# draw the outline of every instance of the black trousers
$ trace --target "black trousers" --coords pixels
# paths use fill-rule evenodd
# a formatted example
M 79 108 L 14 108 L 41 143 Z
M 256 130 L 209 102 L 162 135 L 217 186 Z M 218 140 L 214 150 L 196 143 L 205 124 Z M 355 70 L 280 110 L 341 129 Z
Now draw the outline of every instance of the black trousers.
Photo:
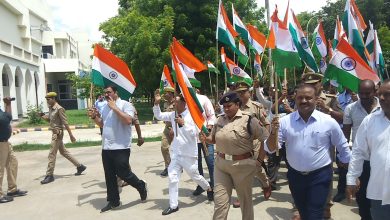
M 289 168 L 287 173 L 287 177 L 289 182 L 289 187 L 296 206 L 300 214 L 302 220 L 322 220 L 327 199 L 330 189 L 330 183 L 332 180 L 332 169 L 330 165 L 328 165 L 308 174 L 304 175 L 290 167 Z
M 370 200 L 366 196 L 368 183 L 370 176 L 370 162 L 368 161 L 364 161 L 363 167 L 363 171 L 360 177 L 359 178 L 360 182 L 360 186 L 359 190 L 356 194 L 356 201 L 358 205 L 359 209 L 359 215 L 361 216 L 361 220 L 370 220 L 372 219 L 370 210 L 371 206 L 371 204 Z
M 105 178 L 107 190 L 107 201 L 108 201 L 114 204 L 118 204 L 120 200 L 117 182 L 117 176 L 139 191 L 145 187 L 145 183 L 141 180 L 130 170 L 129 165 L 130 149 L 126 149 L 122 150 L 102 150 L 102 158 L 105 175 Z
M 274 186 L 272 187 L 276 188 L 276 181 L 278 180 L 278 176 L 281 160 L 284 160 L 287 166 L 288 164 L 286 156 L 286 152 L 285 143 L 283 143 L 281 149 L 279 149 L 279 156 L 276 155 L 276 152 L 271 154 L 267 152 L 268 159 L 267 168 L 267 172 L 266 172 L 270 182 L 271 186 Z

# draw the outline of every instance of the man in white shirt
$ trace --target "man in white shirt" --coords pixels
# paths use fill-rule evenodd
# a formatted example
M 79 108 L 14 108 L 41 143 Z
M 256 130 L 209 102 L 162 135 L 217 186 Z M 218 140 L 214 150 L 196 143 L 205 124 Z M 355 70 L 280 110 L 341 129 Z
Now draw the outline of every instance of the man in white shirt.
M 358 93 L 360 99 L 355 102 L 350 104 L 346 107 L 344 112 L 343 127 L 342 129 L 346 138 L 347 138 L 348 142 L 351 136 L 351 130 L 352 132 L 352 143 L 354 142 L 356 135 L 357 131 L 363 120 L 367 115 L 376 111 L 380 109 L 379 99 L 375 97 L 376 93 L 375 83 L 371 80 L 361 80 Z M 370 174 L 370 161 L 364 161 L 363 170 L 362 174 L 359 178 L 360 182 L 360 187 L 356 195 L 356 201 L 359 207 L 359 214 L 363 220 L 371 220 L 370 207 L 370 200 L 366 198 L 366 192 L 368 181 Z M 337 187 L 338 191 L 336 195 L 333 199 L 333 201 L 338 202 L 346 198 L 345 192 L 346 184 L 346 174 L 349 170 L 341 169 L 340 168 L 340 172 L 345 172 L 345 175 L 339 175 L 339 183 Z
M 137 189 L 140 195 L 141 201 L 145 201 L 147 197 L 146 183 L 138 178 L 129 168 L 130 147 L 131 141 L 131 126 L 134 115 L 134 111 L 129 102 L 119 99 L 116 86 L 107 86 L 104 91 L 107 102 L 107 105 L 103 108 L 101 116 L 95 108 L 89 112 L 89 116 L 94 120 L 96 124 L 103 128 L 102 141 L 102 158 L 105 176 L 107 191 L 107 199 L 108 203 L 105 207 L 101 209 L 101 212 L 105 212 L 119 207 L 121 203 L 120 202 L 117 180 L 117 176 L 130 185 Z
M 153 112 L 156 119 L 170 122 L 173 124 L 177 123 L 177 126 L 173 126 L 174 136 L 171 146 L 171 161 L 168 167 L 169 187 L 169 207 L 162 212 L 162 215 L 168 215 L 174 212 L 178 211 L 178 184 L 183 168 L 191 178 L 193 180 L 205 190 L 207 189 L 208 199 L 212 201 L 213 195 L 212 189 L 206 179 L 199 174 L 197 159 L 198 153 L 197 142 L 199 131 L 194 122 L 189 111 L 186 108 L 186 103 L 184 99 L 181 95 L 175 97 L 175 108 L 177 112 L 161 112 L 160 105 L 161 97 L 158 92 L 155 95 L 155 100 L 153 108 Z
M 369 182 L 367 188 L 367 198 L 371 200 L 371 215 L 373 220 L 379 220 L 388 219 L 390 215 L 390 131 L 390 80 L 388 79 L 382 83 L 378 92 L 379 102 L 382 109 L 372 113 L 365 118 L 358 129 L 353 145 L 352 155 L 347 176 L 347 195 L 350 200 L 356 192 L 359 184 L 358 177 L 361 175 L 364 161 L 369 159 L 371 168 Z

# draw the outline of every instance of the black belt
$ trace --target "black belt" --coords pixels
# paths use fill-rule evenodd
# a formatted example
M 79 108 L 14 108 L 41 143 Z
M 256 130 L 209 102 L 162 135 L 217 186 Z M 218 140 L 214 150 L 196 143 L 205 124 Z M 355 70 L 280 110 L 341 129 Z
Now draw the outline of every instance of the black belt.
M 318 169 L 312 171 L 308 171 L 304 172 L 296 170 L 290 166 L 289 165 L 289 169 L 290 169 L 295 172 L 305 176 L 312 174 L 314 174 L 318 172 L 331 167 L 331 164 L 327 165 Z

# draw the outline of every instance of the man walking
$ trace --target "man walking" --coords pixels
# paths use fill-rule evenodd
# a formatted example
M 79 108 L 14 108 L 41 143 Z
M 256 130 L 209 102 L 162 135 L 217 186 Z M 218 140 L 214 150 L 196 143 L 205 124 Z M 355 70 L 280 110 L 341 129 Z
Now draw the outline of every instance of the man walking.
M 8 141 L 11 136 L 12 129 L 11 128 L 10 123 L 12 119 L 11 110 L 11 98 L 6 96 L 3 100 L 5 107 L 5 113 L 0 108 L 0 203 L 4 203 L 13 201 L 13 197 L 22 196 L 26 195 L 28 191 L 24 191 L 17 188 L 16 181 L 18 169 L 18 162 L 14 154 L 12 146 Z M 2 190 L 2 186 L 4 174 L 5 168 L 7 172 L 8 192 L 6 195 Z
M 75 174 L 77 176 L 82 174 L 86 167 L 78 162 L 68 151 L 65 147 L 63 142 L 64 130 L 63 132 L 64 126 L 67 131 L 73 144 L 76 140 L 68 124 L 67 117 L 65 113 L 65 109 L 57 103 L 56 99 L 57 95 L 55 92 L 50 92 L 45 96 L 49 109 L 49 114 L 40 116 L 45 120 L 48 121 L 52 132 L 52 139 L 51 146 L 48 157 L 49 161 L 47 169 L 46 176 L 41 182 L 41 184 L 46 184 L 54 181 L 54 176 L 53 176 L 55 165 L 57 153 L 58 149 L 60 152 L 60 154 L 70 161 L 75 166 L 77 170 Z
M 362 173 L 364 161 L 370 161 L 370 168 L 371 168 L 369 180 L 367 188 L 367 198 L 371 200 L 371 215 L 373 220 L 379 220 L 388 219 L 390 215 L 390 137 L 390 79 L 383 82 L 378 91 L 379 101 L 381 108 L 365 117 L 360 126 L 357 132 L 353 145 L 352 155 L 347 176 L 347 193 L 349 200 L 356 193 L 359 183 L 358 178 Z
M 136 189 L 140 195 L 141 201 L 145 201 L 147 197 L 147 192 L 146 183 L 138 178 L 129 168 L 130 149 L 132 133 L 131 126 L 134 115 L 133 109 L 130 103 L 119 98 L 116 86 L 107 86 L 104 91 L 107 102 L 107 106 L 103 108 L 101 117 L 95 109 L 89 111 L 89 115 L 95 122 L 98 126 L 103 127 L 102 142 L 102 158 L 105 176 L 107 191 L 107 199 L 108 203 L 105 207 L 101 209 L 101 212 L 105 212 L 119 207 L 121 203 L 118 189 L 117 176 Z
M 204 177 L 199 174 L 197 167 L 198 167 L 197 158 L 198 155 L 197 140 L 199 132 L 189 112 L 186 108 L 186 103 L 183 96 L 178 95 L 175 99 L 175 108 L 178 112 L 161 112 L 159 104 L 161 99 L 159 93 L 155 93 L 155 100 L 153 110 L 154 116 L 159 120 L 168 121 L 172 124 L 178 123 L 174 128 L 174 136 L 171 147 L 171 162 L 168 167 L 169 185 L 169 207 L 162 212 L 162 215 L 168 215 L 179 210 L 178 203 L 178 186 L 181 174 L 183 169 L 197 184 L 201 186 L 203 190 L 207 190 L 208 199 L 210 202 L 213 198 L 213 194 L 212 189 Z
M 296 99 L 297 111 L 294 112 L 280 119 L 280 128 L 278 123 L 279 119 L 275 117 L 272 122 L 271 134 L 273 134 L 279 126 L 279 140 L 268 140 L 265 150 L 271 153 L 276 151 L 276 148 L 281 146 L 282 142 L 287 142 L 286 154 L 289 164 L 287 176 L 289 183 L 289 187 L 300 216 L 302 220 L 323 219 L 325 206 L 330 189 L 330 183 L 332 180 L 332 159 L 329 153 L 331 146 L 336 146 L 339 152 L 339 157 L 343 167 L 349 162 L 350 156 L 350 150 L 347 142 L 338 123 L 328 115 L 316 110 L 316 103 L 317 99 L 315 86 L 308 84 L 303 84 L 297 90 Z

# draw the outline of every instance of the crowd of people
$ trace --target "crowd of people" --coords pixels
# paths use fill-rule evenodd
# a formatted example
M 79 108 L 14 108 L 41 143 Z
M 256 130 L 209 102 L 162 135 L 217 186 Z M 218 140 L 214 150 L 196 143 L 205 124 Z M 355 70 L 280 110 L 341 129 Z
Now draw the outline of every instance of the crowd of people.
M 271 85 L 264 89 L 256 79 L 252 85 L 245 82 L 230 83 L 229 87 L 215 104 L 198 90 L 196 95 L 203 110 L 203 114 L 208 132 L 200 131 L 191 116 L 184 98 L 175 88 L 167 87 L 162 91 L 155 91 L 153 111 L 155 118 L 164 122 L 165 126 L 162 132 L 161 149 L 164 167 L 161 177 L 168 176 L 169 200 L 167 208 L 162 211 L 162 215 L 169 215 L 179 210 L 178 192 L 180 177 L 184 170 L 198 185 L 192 195 L 197 196 L 206 191 L 208 201 L 214 201 L 214 210 L 213 219 L 227 219 L 231 203 L 236 208 L 241 207 L 242 219 L 247 220 L 255 219 L 252 200 L 253 179 L 259 180 L 265 201 L 271 196 L 273 190 L 277 190 L 278 172 L 282 160 L 286 162 L 288 184 L 296 210 L 291 219 L 315 220 L 331 218 L 331 207 L 334 203 L 356 196 L 360 217 L 364 220 L 383 220 L 390 216 L 390 105 L 390 80 L 386 80 L 379 85 L 370 80 L 361 80 L 357 94 L 347 89 L 339 93 L 332 84 L 324 81 L 322 74 L 306 73 L 302 78 L 302 83 L 292 88 L 284 84 L 279 94 L 275 95 L 275 89 Z M 93 108 L 89 109 L 88 116 L 101 128 L 102 142 L 102 157 L 107 193 L 107 205 L 101 208 L 101 213 L 117 208 L 121 205 L 118 187 L 129 185 L 138 190 L 142 202 L 147 200 L 148 193 L 146 181 L 139 178 L 132 170 L 129 163 L 133 124 L 136 128 L 139 147 L 144 142 L 135 107 L 132 103 L 121 99 L 115 86 L 107 86 L 97 100 Z M 9 141 L 11 134 L 11 98 L 4 97 L 5 111 L 0 110 L 0 203 L 13 201 L 13 197 L 26 195 L 27 191 L 18 189 L 16 183 L 17 161 Z M 53 176 L 57 150 L 76 167 L 76 175 L 81 175 L 86 168 L 69 153 L 62 141 L 65 128 L 72 142 L 76 140 L 69 127 L 64 109 L 56 101 L 57 93 L 51 92 L 46 95 L 50 113 L 39 115 L 49 122 L 52 133 L 52 142 L 48 158 L 49 162 L 45 178 L 40 183 L 45 184 L 55 181 Z M 9 192 L 2 192 L 1 185 L 6 169 Z M 332 195 L 334 173 L 338 174 L 337 194 Z M 207 165 L 209 179 L 204 178 L 203 157 Z M 232 201 L 233 188 L 237 192 L 238 200 Z M 164 100 L 164 111 L 159 108 Z

